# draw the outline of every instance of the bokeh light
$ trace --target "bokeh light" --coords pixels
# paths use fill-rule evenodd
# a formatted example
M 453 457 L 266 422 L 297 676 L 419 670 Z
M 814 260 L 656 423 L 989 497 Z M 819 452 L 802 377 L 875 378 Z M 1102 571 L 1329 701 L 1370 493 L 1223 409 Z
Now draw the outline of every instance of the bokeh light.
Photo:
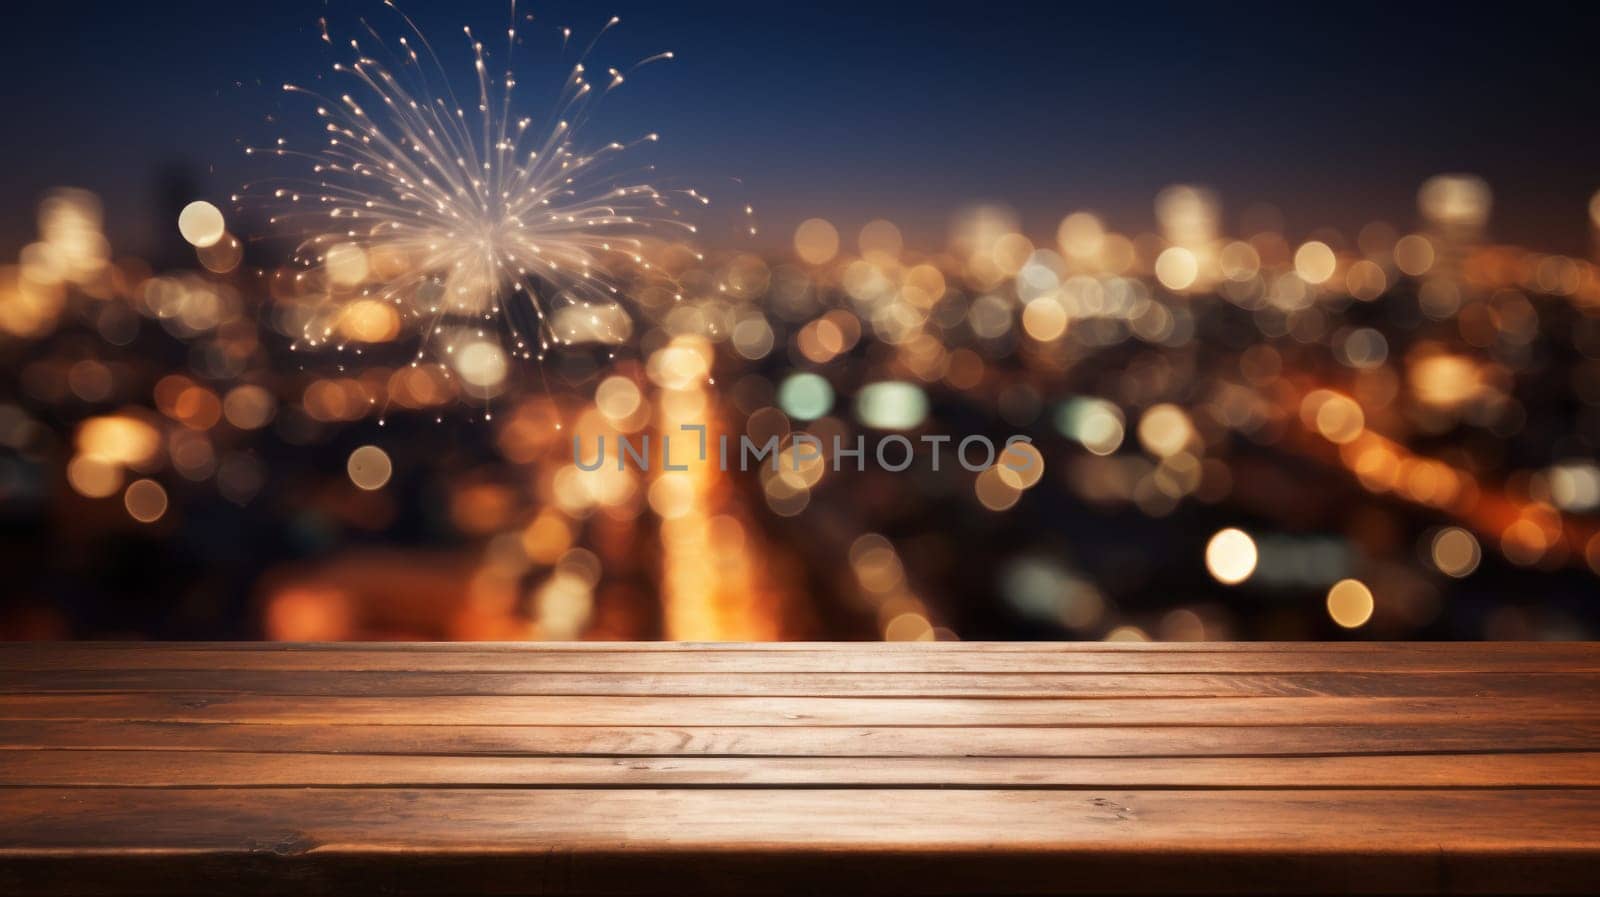
M 132 518 L 141 523 L 154 523 L 164 516 L 168 508 L 168 496 L 166 490 L 157 482 L 151 479 L 139 479 L 129 484 L 124 494 L 124 503 L 127 511 Z
M 1253 539 L 1245 532 L 1236 528 L 1227 528 L 1215 533 L 1206 545 L 1205 560 L 1207 569 L 1217 581 L 1226 585 L 1236 585 L 1245 581 L 1254 573 L 1258 562 L 1258 549 Z
M 823 417 L 831 410 L 834 399 L 833 389 L 827 380 L 817 374 L 803 372 L 790 375 L 780 386 L 777 397 L 779 407 L 792 418 L 809 421 Z
M 1433 536 L 1429 547 L 1431 560 L 1442 573 L 1455 578 L 1463 578 L 1472 574 L 1478 567 L 1481 561 L 1481 550 L 1477 539 L 1468 531 L 1459 527 L 1444 527 Z
M 879 430 L 907 430 L 916 428 L 922 424 L 928 414 L 928 403 L 925 393 L 916 384 L 900 381 L 885 381 L 870 384 L 862 388 L 856 399 L 856 414 L 863 424 Z
M 178 220 L 178 228 L 184 239 L 197 248 L 207 248 L 216 244 L 226 235 L 225 224 L 222 212 L 214 205 L 201 199 L 188 204 L 181 210 Z
M 1334 622 L 1345 629 L 1354 629 L 1363 626 L 1371 619 L 1375 606 L 1373 594 L 1366 585 L 1356 579 L 1344 579 L 1334 584 L 1328 592 L 1326 599 L 1327 612 Z
M 830 261 L 837 255 L 840 243 L 838 231 L 830 222 L 819 218 L 812 218 L 801 223 L 796 230 L 794 240 L 795 251 L 801 260 L 812 265 L 822 265 Z
M 381 489 L 389 482 L 393 469 L 390 457 L 383 449 L 373 445 L 365 445 L 354 450 L 348 458 L 346 467 L 351 482 L 361 489 L 369 491 Z

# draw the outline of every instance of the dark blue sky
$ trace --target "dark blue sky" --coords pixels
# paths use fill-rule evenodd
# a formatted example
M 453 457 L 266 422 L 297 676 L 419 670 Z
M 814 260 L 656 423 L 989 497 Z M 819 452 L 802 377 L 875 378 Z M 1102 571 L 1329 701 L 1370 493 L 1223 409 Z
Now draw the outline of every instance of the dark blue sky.
M 1440 170 L 1468 170 L 1487 176 L 1496 193 L 1495 232 L 1508 239 L 1576 252 L 1588 244 L 1585 205 L 1600 182 L 1600 53 L 1595 52 L 1597 18 L 1579 5 L 1472 10 L 1465 4 L 1435 6 L 1009 3 L 671 3 L 623 0 L 605 5 L 568 2 L 530 7 L 545 27 L 569 22 L 583 36 L 615 12 L 624 22 L 602 44 L 596 61 L 623 63 L 662 49 L 674 49 L 679 61 L 639 72 L 601 113 L 594 136 L 603 140 L 658 130 L 666 139 L 657 159 L 664 168 L 714 192 L 736 175 L 773 234 L 787 234 L 798 219 L 819 214 L 849 226 L 879 215 L 895 220 L 914 237 L 937 238 L 952 210 L 978 199 L 1021 208 L 1030 227 L 1045 232 L 1069 209 L 1092 207 L 1123 227 L 1146 226 L 1154 192 L 1177 180 L 1215 186 L 1232 214 L 1257 201 L 1279 205 L 1296 234 L 1328 223 L 1351 231 L 1372 216 L 1410 222 L 1417 183 Z M 349 25 L 362 13 L 393 34 L 397 23 L 375 0 L 28 4 L 9 5 L 0 45 L 8 135 L 0 149 L 0 233 L 10 246 L 31 234 L 31 205 L 51 185 L 84 185 L 104 195 L 119 250 L 143 250 L 152 227 L 170 227 L 157 202 L 162 172 L 187 171 L 204 194 L 224 195 L 253 174 L 236 141 L 306 128 L 308 109 L 285 101 L 276 84 L 311 79 L 333 59 L 317 37 L 318 16 Z M 403 3 L 439 43 L 459 48 L 462 23 L 494 36 L 506 25 L 506 6 L 480 0 Z M 524 27 L 530 51 L 554 43 Z M 538 65 L 521 80 L 536 94 Z

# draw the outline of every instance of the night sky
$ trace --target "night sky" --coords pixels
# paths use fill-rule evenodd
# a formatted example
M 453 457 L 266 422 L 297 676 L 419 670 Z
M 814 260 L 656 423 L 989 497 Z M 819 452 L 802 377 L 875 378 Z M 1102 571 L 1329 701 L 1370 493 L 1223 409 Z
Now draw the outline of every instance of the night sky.
M 872 217 L 891 217 L 916 241 L 939 240 L 951 213 L 976 200 L 998 201 L 1020 209 L 1029 230 L 1048 234 L 1067 210 L 1093 208 L 1122 229 L 1149 227 L 1154 192 L 1175 181 L 1218 189 L 1231 220 L 1254 202 L 1281 207 L 1291 236 L 1328 224 L 1351 231 L 1372 218 L 1411 223 L 1417 184 L 1441 170 L 1482 174 L 1495 190 L 1494 236 L 1540 248 L 1578 252 L 1590 245 L 1585 207 L 1600 181 L 1598 21 L 1581 6 L 1440 7 L 1279 4 L 1271 6 L 965 3 L 619 3 L 535 5 L 536 23 L 524 26 L 522 86 L 534 100 L 562 75 L 537 63 L 559 49 L 553 28 L 571 23 L 579 45 L 614 12 L 624 21 L 600 43 L 594 62 L 619 65 L 670 48 L 678 60 L 643 70 L 603 106 L 591 135 L 598 143 L 659 130 L 665 139 L 656 161 L 678 179 L 756 206 L 772 241 L 784 240 L 801 218 L 820 214 L 848 228 Z M 310 108 L 276 89 L 284 81 L 310 82 L 336 58 L 318 38 L 319 15 L 347 38 L 362 14 L 389 36 L 404 26 L 376 1 L 213 3 L 28 3 L 8 5 L 0 40 L 8 135 L 0 147 L 0 239 L 13 248 L 32 237 L 34 203 L 50 186 L 86 186 L 104 197 L 114 247 L 136 253 L 156 245 L 174 191 L 220 198 L 260 171 L 240 153 L 240 141 L 312 133 Z M 403 5 L 453 60 L 462 52 L 461 24 L 472 24 L 492 47 L 508 22 L 504 3 L 412 0 Z

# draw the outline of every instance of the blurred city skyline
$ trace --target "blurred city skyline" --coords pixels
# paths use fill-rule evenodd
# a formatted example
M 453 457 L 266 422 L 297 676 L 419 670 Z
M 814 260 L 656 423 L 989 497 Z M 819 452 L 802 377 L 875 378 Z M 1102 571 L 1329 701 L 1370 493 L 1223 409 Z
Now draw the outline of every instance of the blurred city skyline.
M 417 27 L 379 2 L 18 8 L 0 53 L 16 92 L 14 138 L 1 147 L 0 396 L 0 638 L 549 639 L 1572 639 L 1600 632 L 1600 156 L 1587 111 L 1596 68 L 1582 11 L 1261 7 L 1062 10 L 1020 5 L 657 7 L 630 1 L 610 9 L 407 3 Z M 674 469 L 578 464 L 571 445 L 681 434 L 688 425 L 777 446 L 784 463 L 745 470 L 698 459 Z M 1017 434 L 1028 463 L 930 464 L 925 436 L 1003 442 Z M 907 471 L 839 462 L 856 442 L 918 446 Z

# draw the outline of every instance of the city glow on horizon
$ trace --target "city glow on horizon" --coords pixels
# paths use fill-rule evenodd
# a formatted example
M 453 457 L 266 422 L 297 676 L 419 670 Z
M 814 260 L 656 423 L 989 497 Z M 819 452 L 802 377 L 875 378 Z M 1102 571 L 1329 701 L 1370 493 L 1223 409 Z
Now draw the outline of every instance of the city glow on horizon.
M 1275 230 L 1234 236 L 1221 225 L 1215 194 L 1197 190 L 1165 194 L 1161 233 L 1120 233 L 1089 212 L 1063 216 L 1053 240 L 1024 235 L 1015 216 L 994 205 L 960 215 L 944 248 L 917 246 L 896 223 L 876 218 L 846 238 L 823 218 L 804 222 L 788 255 L 719 247 L 697 255 L 663 242 L 645 256 L 674 273 L 682 292 L 638 287 L 621 318 L 574 319 L 570 327 L 629 334 L 598 349 L 563 349 L 549 379 L 539 379 L 492 334 L 447 329 L 434 343 L 441 363 L 416 365 L 396 343 L 405 326 L 393 303 L 362 293 L 395 269 L 383 251 L 345 241 L 328 247 L 321 290 L 340 298 L 335 330 L 348 352 L 279 359 L 270 347 L 297 339 L 306 293 L 291 264 L 259 274 L 214 253 L 238 246 L 231 234 L 195 251 L 197 271 L 147 272 L 110 259 L 88 197 L 67 193 L 20 262 L 19 297 L 0 309 L 16 334 L 85 325 L 106 355 L 67 354 L 54 381 L 35 372 L 21 381 L 31 401 L 95 408 L 70 431 L 61 480 L 81 501 L 116 503 L 123 520 L 161 533 L 182 526 L 199 494 L 254 508 L 285 464 L 251 446 L 282 443 L 306 452 L 346 431 L 367 436 L 341 469 L 353 526 L 384 527 L 411 483 L 437 460 L 367 427 L 383 419 L 448 427 L 473 405 L 496 454 L 474 481 L 442 486 L 449 525 L 485 543 L 468 614 L 451 620 L 447 633 L 552 638 L 651 633 L 636 586 L 620 587 L 643 544 L 659 544 L 660 597 L 673 609 L 660 630 L 692 637 L 781 637 L 812 594 L 797 595 L 764 576 L 793 549 L 769 536 L 783 522 L 829 518 L 865 532 L 896 531 L 868 510 L 886 494 L 908 502 L 919 475 L 879 482 L 800 455 L 796 439 L 938 433 L 984 421 L 1035 439 L 956 481 L 945 497 L 997 526 L 1063 507 L 1083 516 L 1209 514 L 1211 539 L 1145 564 L 1202 566 L 1216 596 L 1142 609 L 1082 556 L 1014 566 L 998 557 L 993 588 L 1027 614 L 1081 638 L 1217 639 L 1252 624 L 1241 608 L 1269 594 L 1304 594 L 1325 625 L 1370 638 L 1414 631 L 1443 614 L 1438 595 L 1491 569 L 1600 571 L 1600 537 L 1586 521 L 1600 502 L 1600 468 L 1567 455 L 1517 471 L 1430 444 L 1436 433 L 1514 434 L 1531 411 L 1517 391 L 1528 370 L 1510 348 L 1562 338 L 1583 349 L 1586 330 L 1547 331 L 1562 304 L 1581 310 L 1600 305 L 1600 284 L 1591 261 L 1483 243 L 1472 199 L 1446 201 L 1416 233 L 1374 223 L 1352 240 L 1324 228 L 1301 240 Z M 780 440 L 781 465 L 741 477 L 711 470 L 650 476 L 572 468 L 567 434 L 660 435 L 713 412 L 735 433 Z M 1295 460 L 1374 498 L 1447 519 L 1373 548 L 1370 509 L 1324 533 L 1290 535 L 1283 519 L 1252 511 L 1249 535 L 1225 519 L 1256 497 L 1260 451 Z M 962 633 L 922 553 L 899 554 L 889 591 L 877 591 L 881 557 L 876 547 L 846 585 L 883 639 L 958 638 Z M 140 332 L 197 348 L 132 394 L 124 350 Z M 1481 624 L 1495 635 L 1535 631 L 1537 620 L 1512 607 Z M 1386 320 L 1412 300 L 1420 333 Z M 739 571 L 705 569 L 714 552 L 733 552 Z M 1576 402 L 1600 393 L 1574 368 Z M 302 615 L 321 591 L 291 591 Z M 67 318 L 69 295 L 94 303 Z M 1016 471 L 1000 463 L 1014 454 L 1033 462 Z

